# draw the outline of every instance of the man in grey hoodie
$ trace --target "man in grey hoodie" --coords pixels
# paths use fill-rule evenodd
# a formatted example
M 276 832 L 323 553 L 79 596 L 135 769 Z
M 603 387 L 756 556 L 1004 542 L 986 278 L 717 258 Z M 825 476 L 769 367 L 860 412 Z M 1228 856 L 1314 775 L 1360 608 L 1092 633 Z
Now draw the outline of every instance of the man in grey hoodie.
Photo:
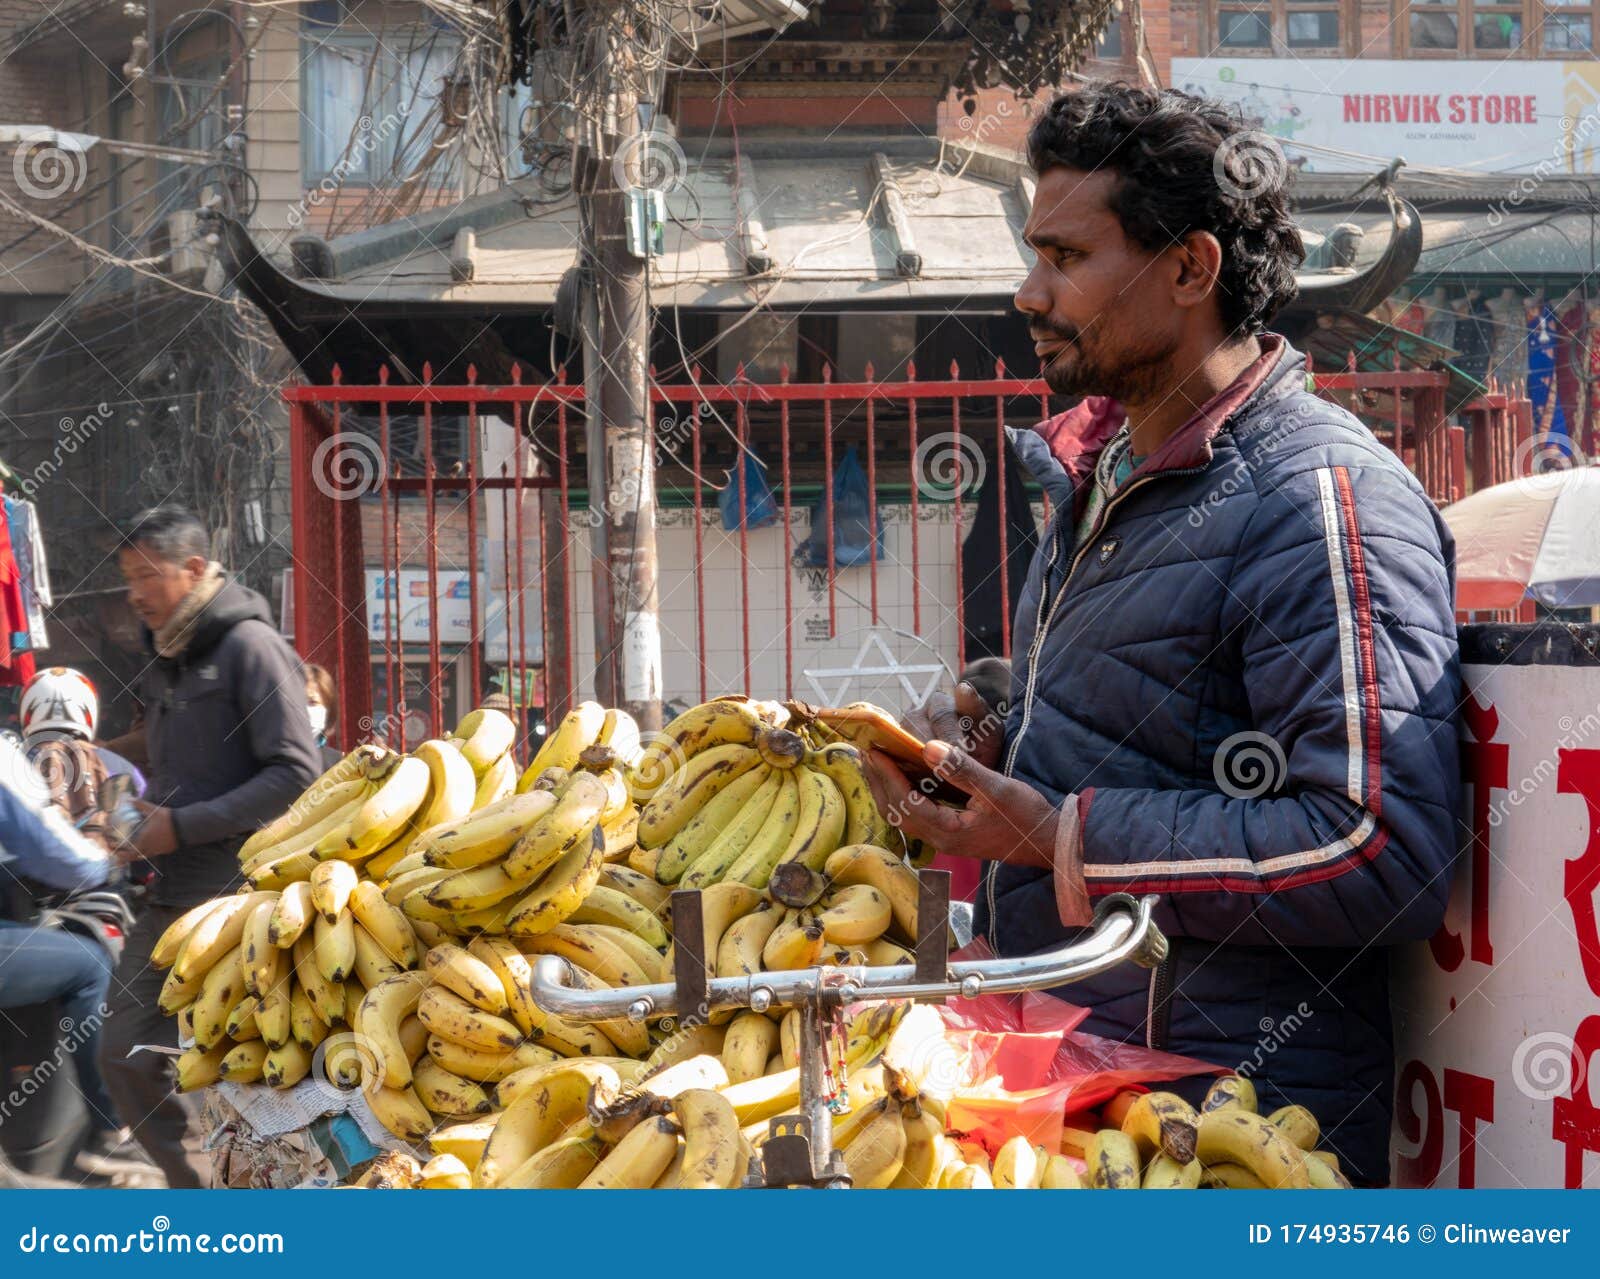
M 173 1094 L 165 1056 L 127 1053 L 136 1044 L 174 1042 L 173 1024 L 156 1006 L 164 976 L 148 963 L 153 944 L 172 921 L 198 902 L 233 891 L 240 883 L 237 850 L 248 835 L 283 812 L 320 772 L 299 659 L 274 626 L 263 597 L 230 579 L 209 556 L 209 536 L 197 517 L 183 509 L 163 506 L 134 517 L 119 552 L 119 564 L 152 654 L 138 688 L 145 710 L 142 741 L 125 738 L 110 745 L 125 754 L 142 746 L 148 782 L 143 821 L 123 856 L 152 859 L 158 875 L 115 976 L 113 1015 L 103 1041 L 102 1064 L 119 1108 L 174 1189 L 201 1185 L 183 1149 L 188 1114 Z

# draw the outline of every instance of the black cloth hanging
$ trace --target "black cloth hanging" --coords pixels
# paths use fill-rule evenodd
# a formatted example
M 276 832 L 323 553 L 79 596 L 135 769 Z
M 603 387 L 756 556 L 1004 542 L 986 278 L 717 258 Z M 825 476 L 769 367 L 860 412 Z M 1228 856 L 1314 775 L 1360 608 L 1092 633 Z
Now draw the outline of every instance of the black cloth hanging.
M 1001 471 L 992 448 L 985 453 L 985 471 L 972 524 L 961 549 L 966 659 L 970 662 L 984 656 L 1002 657 L 1002 611 L 1014 619 L 1027 573 L 1038 544 L 1038 533 L 1025 489 L 1025 475 L 1009 443 L 1004 450 L 1004 474 L 1006 550 L 1006 583 L 1008 598 L 1001 600 Z

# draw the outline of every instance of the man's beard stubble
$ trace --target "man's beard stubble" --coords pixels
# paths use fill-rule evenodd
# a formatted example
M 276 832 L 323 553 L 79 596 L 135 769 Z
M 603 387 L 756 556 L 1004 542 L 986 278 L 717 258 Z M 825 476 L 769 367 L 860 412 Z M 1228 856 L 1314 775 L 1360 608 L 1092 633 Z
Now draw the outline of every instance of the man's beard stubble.
M 1146 402 L 1159 395 L 1169 375 L 1171 358 L 1176 348 L 1175 341 L 1164 342 L 1154 335 L 1148 335 L 1142 344 L 1134 343 L 1111 357 L 1097 349 L 1098 344 L 1084 342 L 1084 331 L 1075 329 L 1066 332 L 1051 325 L 1049 333 L 1068 343 L 1046 363 L 1040 374 L 1052 393 L 1069 398 L 1103 396 L 1125 404 Z

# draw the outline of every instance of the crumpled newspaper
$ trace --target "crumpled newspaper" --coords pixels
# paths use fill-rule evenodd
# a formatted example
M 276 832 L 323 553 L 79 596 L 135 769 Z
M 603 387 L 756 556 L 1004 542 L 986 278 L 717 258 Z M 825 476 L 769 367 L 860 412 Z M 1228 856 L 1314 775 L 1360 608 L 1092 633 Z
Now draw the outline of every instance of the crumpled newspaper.
M 377 1125 L 359 1092 L 341 1108 L 308 1105 L 310 1094 L 300 1094 L 300 1087 L 281 1094 L 263 1085 L 223 1084 L 205 1090 L 204 1120 L 215 1188 L 241 1189 L 314 1188 L 344 1184 L 385 1149 L 412 1150 Z M 285 1126 L 292 1116 L 301 1120 L 298 1127 Z M 376 1126 L 378 1140 L 368 1131 Z

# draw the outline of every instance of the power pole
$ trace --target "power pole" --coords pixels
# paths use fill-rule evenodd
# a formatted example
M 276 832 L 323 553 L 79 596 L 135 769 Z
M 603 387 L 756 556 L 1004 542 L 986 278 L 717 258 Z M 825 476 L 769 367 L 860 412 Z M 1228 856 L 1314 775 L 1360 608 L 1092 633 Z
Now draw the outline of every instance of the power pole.
M 592 268 L 593 303 L 586 310 L 584 353 L 586 389 L 591 398 L 587 437 L 595 554 L 596 690 L 602 701 L 626 709 L 646 732 L 662 726 L 662 683 L 657 574 L 656 511 L 649 390 L 649 317 L 645 290 L 646 262 L 629 251 L 629 209 L 638 175 L 641 90 L 649 91 L 643 75 L 641 33 L 630 24 L 640 11 L 620 0 L 604 0 L 582 9 L 594 29 L 583 43 L 588 64 L 578 66 L 579 83 L 595 87 L 581 113 L 574 170 L 583 216 L 584 249 Z

